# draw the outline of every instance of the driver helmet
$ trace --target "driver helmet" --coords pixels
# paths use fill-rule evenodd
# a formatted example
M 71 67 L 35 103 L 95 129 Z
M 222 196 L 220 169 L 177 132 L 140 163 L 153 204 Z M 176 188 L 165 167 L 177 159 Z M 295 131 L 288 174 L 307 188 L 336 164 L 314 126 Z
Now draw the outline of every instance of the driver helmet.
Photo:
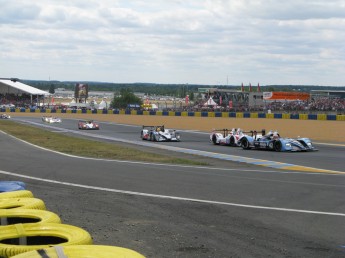
M 276 130 L 273 134 L 272 138 L 274 139 L 278 139 L 279 137 L 278 133 Z

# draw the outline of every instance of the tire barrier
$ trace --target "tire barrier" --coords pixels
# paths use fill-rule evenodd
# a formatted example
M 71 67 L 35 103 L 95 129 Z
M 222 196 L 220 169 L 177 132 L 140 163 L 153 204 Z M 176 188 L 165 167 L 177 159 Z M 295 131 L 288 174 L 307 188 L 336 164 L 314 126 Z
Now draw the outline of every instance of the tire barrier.
M 42 200 L 35 198 L 3 198 L 5 199 L 0 199 L 0 209 L 15 209 L 19 208 L 26 209 L 31 209 L 46 210 L 46 208 L 44 203 Z
M 60 258 L 64 257 L 73 258 L 83 258 L 87 257 L 100 258 L 123 257 L 130 258 L 144 258 L 144 256 L 140 254 L 135 251 L 128 249 L 119 247 L 100 245 L 79 245 L 77 246 L 57 246 L 45 249 L 37 250 L 24 253 L 11 257 L 12 258 L 40 258 L 44 257 L 55 258 Z
M 71 225 L 51 223 L 39 224 L 30 223 L 28 224 L 17 224 L 2 227 L 0 233 L 0 257 L 11 257 L 23 253 L 35 250 L 38 250 L 51 247 L 57 245 L 63 246 L 76 245 L 92 245 L 92 240 L 90 234 L 86 231 L 80 228 Z
M 144 258 L 144 256 L 133 250 L 121 247 L 100 245 L 92 245 L 92 239 L 89 233 L 82 229 L 71 225 L 61 224 L 61 220 L 57 214 L 46 210 L 44 202 L 40 199 L 34 198 L 32 192 L 27 190 L 12 191 L 0 192 L 0 258 L 15 257 L 25 257 L 74 258 L 94 257 L 104 258 L 115 257 Z M 24 183 L 19 182 L 18 186 L 25 186 Z M 10 184 L 16 184 L 14 181 Z
M 25 190 L 17 190 L 19 191 L 5 192 L 0 192 L 0 201 L 1 199 L 14 198 L 32 198 L 34 197 L 31 191 Z
M 1 233 L 1 226 L 4 226 L 16 224 L 37 223 L 61 223 L 61 221 L 60 217 L 56 214 L 52 212 L 44 210 L 26 209 L 0 209 L 0 235 Z
M 25 184 L 23 182 L 17 181 L 0 181 L 0 193 L 3 192 L 16 191 L 21 190 L 25 190 Z

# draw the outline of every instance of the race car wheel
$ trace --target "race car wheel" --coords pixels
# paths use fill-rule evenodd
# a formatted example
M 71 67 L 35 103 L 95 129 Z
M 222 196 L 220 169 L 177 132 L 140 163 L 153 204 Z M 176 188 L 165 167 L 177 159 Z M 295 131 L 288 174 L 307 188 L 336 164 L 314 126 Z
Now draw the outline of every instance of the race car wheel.
M 141 133 L 140 137 L 143 141 L 144 139 L 142 130 Z
M 215 134 L 212 136 L 212 141 L 214 145 L 217 145 L 217 138 Z
M 234 146 L 235 144 L 235 138 L 234 137 L 230 137 L 230 141 L 229 144 L 230 146 Z
M 246 138 L 242 140 L 241 145 L 243 149 L 250 149 L 250 145 L 248 140 Z
M 280 152 L 282 148 L 282 143 L 279 141 L 275 141 L 274 144 L 274 150 L 278 152 Z

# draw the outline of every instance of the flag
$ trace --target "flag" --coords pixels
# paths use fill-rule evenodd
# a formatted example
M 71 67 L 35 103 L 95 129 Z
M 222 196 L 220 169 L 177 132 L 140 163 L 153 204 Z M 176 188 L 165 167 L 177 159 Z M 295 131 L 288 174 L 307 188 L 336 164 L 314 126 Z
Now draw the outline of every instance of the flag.
M 54 104 L 54 97 L 52 97 L 51 103 Z
M 249 91 L 252 92 L 252 87 L 250 82 L 249 87 Z
M 241 89 L 241 91 L 244 92 L 244 87 L 242 82 Z
M 222 105 L 222 96 L 220 96 L 219 99 L 219 104 Z
M 229 104 L 229 108 L 232 108 L 233 107 L 233 103 L 230 99 Z
M 258 82 L 258 86 L 257 91 L 260 92 L 260 86 Z
M 185 100 L 186 105 L 188 105 L 189 101 L 189 95 L 186 95 Z

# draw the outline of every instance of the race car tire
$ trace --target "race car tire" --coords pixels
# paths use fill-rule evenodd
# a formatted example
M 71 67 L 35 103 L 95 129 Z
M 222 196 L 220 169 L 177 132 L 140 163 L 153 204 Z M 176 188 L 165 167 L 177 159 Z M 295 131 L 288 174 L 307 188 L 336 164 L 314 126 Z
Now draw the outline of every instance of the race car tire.
M 18 181 L 0 181 L 0 193 L 5 192 L 16 191 L 21 190 L 25 190 L 25 183 Z
M 73 246 L 58 246 L 47 248 L 41 250 L 37 250 L 24 253 L 11 257 L 12 258 L 40 258 L 44 257 L 55 258 L 60 258 L 59 252 L 63 252 L 64 256 L 70 258 L 74 258 L 95 257 L 100 258 L 119 257 L 142 258 L 144 258 L 144 256 L 130 249 L 120 247 L 100 245 L 77 245 Z M 46 256 L 42 256 L 43 252 Z
M 278 152 L 280 152 L 282 149 L 282 145 L 281 141 L 275 141 L 274 144 L 274 150 Z
M 24 209 L 0 209 L 0 230 L 0 232 L 2 227 L 1 226 L 5 226 L 10 225 L 21 223 L 21 224 L 32 223 L 61 223 L 61 221 L 60 217 L 56 214 L 52 212 L 44 210 Z
M 230 137 L 229 145 L 231 146 L 235 146 L 235 138 L 234 137 Z
M 78 245 L 89 245 L 93 243 L 90 234 L 86 231 L 78 227 L 66 224 L 48 223 L 37 224 L 33 223 L 26 224 L 18 224 L 1 227 L 0 240 L 0 257 L 11 257 L 25 252 L 47 248 L 57 245 L 61 246 Z
M 212 137 L 212 141 L 214 145 L 215 145 L 219 144 L 217 142 L 217 136 L 214 134 Z
M 142 140 L 144 140 L 144 136 L 143 131 L 141 131 L 141 135 L 140 136 Z
M 27 190 L 20 190 L 16 191 L 2 192 L 0 194 L 0 201 L 1 199 L 14 198 L 33 198 L 33 195 L 31 191 Z
M 244 138 L 241 142 L 241 147 L 244 149 L 250 149 L 250 145 L 248 139 Z
M 29 209 L 46 210 L 45 204 L 44 203 L 41 199 L 33 198 L 25 198 L 19 197 L 21 198 L 6 198 L 0 199 L 0 209 Z

